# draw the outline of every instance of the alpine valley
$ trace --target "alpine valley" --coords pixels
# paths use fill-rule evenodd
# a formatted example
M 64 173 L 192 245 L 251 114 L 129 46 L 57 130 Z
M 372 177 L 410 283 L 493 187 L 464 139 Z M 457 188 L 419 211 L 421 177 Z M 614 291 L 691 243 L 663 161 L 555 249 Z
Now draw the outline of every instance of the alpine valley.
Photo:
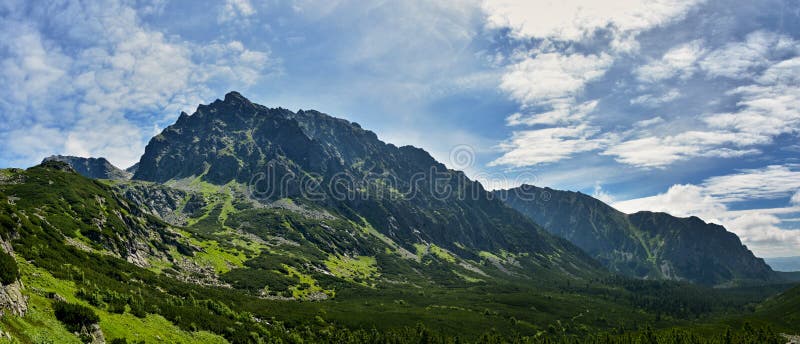
M 525 185 L 513 189 L 490 191 L 461 172 L 447 168 L 422 149 L 386 143 L 360 125 L 313 110 L 293 111 L 254 104 L 235 91 L 191 114 L 181 113 L 177 121 L 152 138 L 136 166 L 122 170 L 102 158 L 54 156 L 29 169 L 0 169 L 0 341 L 16 343 L 505 343 L 786 343 L 782 334 L 800 333 L 800 289 L 793 274 L 775 272 L 723 227 L 695 217 L 683 218 L 652 212 L 625 214 L 586 194 Z

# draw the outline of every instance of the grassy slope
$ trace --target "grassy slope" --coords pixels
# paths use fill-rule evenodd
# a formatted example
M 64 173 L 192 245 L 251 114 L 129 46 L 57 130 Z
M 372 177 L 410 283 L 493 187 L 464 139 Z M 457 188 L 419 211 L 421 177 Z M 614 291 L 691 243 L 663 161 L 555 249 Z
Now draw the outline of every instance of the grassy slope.
M 80 303 L 93 309 L 101 319 L 99 324 L 107 340 L 122 338 L 134 341 L 142 340 L 148 343 L 164 342 L 177 343 L 227 343 L 226 339 L 206 331 L 190 332 L 182 330 L 160 315 L 149 315 L 143 318 L 139 318 L 129 313 L 119 314 L 111 313 L 102 308 L 96 307 L 77 297 L 78 288 L 74 282 L 55 278 L 47 271 L 20 260 L 19 264 L 22 274 L 21 281 L 26 287 L 24 293 L 29 299 L 29 311 L 24 317 L 6 317 L 2 319 L 2 328 L 14 336 L 13 342 L 26 343 L 80 343 L 78 337 L 68 331 L 54 316 L 52 306 L 53 300 L 49 295 L 56 294 L 73 303 Z
M 111 257 L 82 253 L 45 234 L 40 224 L 23 221 L 22 236 L 17 244 L 20 257 L 33 263 L 22 263 L 23 281 L 31 298 L 31 312 L 24 318 L 5 317 L 2 327 L 23 342 L 36 342 L 37 335 L 52 338 L 72 338 L 53 317 L 47 292 L 55 292 L 74 302 L 90 304 L 85 297 L 78 297 L 77 290 L 95 288 L 99 291 L 144 297 L 148 315 L 142 318 L 133 316 L 130 309 L 122 314 L 110 313 L 106 304 L 92 305 L 101 318 L 101 325 L 108 339 L 120 337 L 192 342 L 220 342 L 220 335 L 235 338 L 226 327 L 237 331 L 260 330 L 250 319 L 268 319 L 275 326 L 299 327 L 312 326 L 390 330 L 422 323 L 442 333 L 474 338 L 493 328 L 500 332 L 533 335 L 548 333 L 586 334 L 615 328 L 636 329 L 648 324 L 664 328 L 689 325 L 697 321 L 694 316 L 664 314 L 648 302 L 663 299 L 681 301 L 687 287 L 673 286 L 640 288 L 620 283 L 595 280 L 566 280 L 561 276 L 543 274 L 532 280 L 515 276 L 494 268 L 495 264 L 523 258 L 504 252 L 482 252 L 480 261 L 467 261 L 488 273 L 478 282 L 474 274 L 453 263 L 461 259 L 438 247 L 419 247 L 418 257 L 407 257 L 386 239 L 372 235 L 368 228 L 359 228 L 348 222 L 310 220 L 284 210 L 254 210 L 230 211 L 236 203 L 214 190 L 204 191 L 217 199 L 186 230 L 195 242 L 206 246 L 209 257 L 197 256 L 196 260 L 208 259 L 220 272 L 246 268 L 266 269 L 297 279 L 288 289 L 290 295 L 301 298 L 312 291 L 333 290 L 336 297 L 323 302 L 303 302 L 262 299 L 245 290 L 238 291 L 182 284 L 158 272 L 173 267 L 145 270 Z M 259 236 L 267 243 L 257 250 L 234 244 L 236 240 L 245 241 L 240 231 Z M 333 234 L 340 232 L 369 244 L 371 250 L 359 253 L 350 251 L 362 245 Z M 718 332 L 721 327 L 718 317 L 705 314 L 701 320 L 708 323 L 708 330 Z M 335 241 L 339 254 L 332 255 L 313 248 Z M 739 305 L 758 299 L 757 295 L 726 308 L 727 315 L 736 314 Z M 90 189 L 98 185 L 84 179 L 70 179 L 72 183 Z M 321 264 L 339 278 L 309 268 L 309 264 Z M 710 290 L 699 290 L 687 302 L 705 293 L 709 299 L 721 296 Z M 207 322 L 186 319 L 198 315 L 207 318 Z M 263 330 L 274 335 L 277 328 Z M 324 225 L 340 230 L 331 232 Z M 301 245 L 286 244 L 288 239 Z M 24 215 L 17 209 L 13 213 L 18 216 Z M 310 285 L 299 290 L 303 283 Z

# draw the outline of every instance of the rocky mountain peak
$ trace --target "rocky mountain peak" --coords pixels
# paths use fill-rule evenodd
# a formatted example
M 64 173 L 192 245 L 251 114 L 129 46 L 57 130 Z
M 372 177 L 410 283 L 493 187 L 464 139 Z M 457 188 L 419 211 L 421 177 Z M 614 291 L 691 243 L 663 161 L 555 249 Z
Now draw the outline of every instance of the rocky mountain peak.
M 48 167 L 64 169 L 65 168 L 56 166 L 53 162 L 59 162 L 67 165 L 71 170 L 89 178 L 100 179 L 129 179 L 132 174 L 116 167 L 103 157 L 97 158 L 92 157 L 88 158 L 72 156 L 54 155 L 44 159 L 42 164 L 49 163 Z
M 286 198 L 309 202 L 357 223 L 367 223 L 411 252 L 416 249 L 415 243 L 435 244 L 459 254 L 474 256 L 480 251 L 537 252 L 542 257 L 558 252 L 578 270 L 589 271 L 597 268 L 595 263 L 572 245 L 551 236 L 534 223 L 490 196 L 480 184 L 470 180 L 461 172 L 449 170 L 422 149 L 410 146 L 398 147 L 381 141 L 375 133 L 344 119 L 334 117 L 315 110 L 292 111 L 282 108 L 270 108 L 250 102 L 239 93 L 231 92 L 221 101 L 199 106 L 195 113 L 166 128 L 147 145 L 134 179 L 155 182 L 166 182 L 191 178 L 217 185 L 232 183 L 248 186 L 255 181 L 271 188 L 269 192 L 253 196 L 259 201 L 267 203 Z M 309 192 L 320 196 L 309 200 L 308 180 L 303 177 L 312 177 L 318 188 Z M 250 189 L 265 189 L 259 183 Z M 439 193 L 443 190 L 453 192 L 445 195 Z
M 716 224 L 708 223 L 697 217 L 680 218 L 665 213 L 644 211 L 631 214 L 625 214 L 597 199 L 581 193 L 524 185 L 519 188 L 497 192 L 508 205 L 526 215 L 552 233 L 570 241 L 594 257 L 612 271 L 639 278 L 684 280 L 709 285 L 727 285 L 741 281 L 772 281 L 776 276 L 763 260 L 754 256 L 735 234 Z M 548 197 L 537 197 L 546 190 Z

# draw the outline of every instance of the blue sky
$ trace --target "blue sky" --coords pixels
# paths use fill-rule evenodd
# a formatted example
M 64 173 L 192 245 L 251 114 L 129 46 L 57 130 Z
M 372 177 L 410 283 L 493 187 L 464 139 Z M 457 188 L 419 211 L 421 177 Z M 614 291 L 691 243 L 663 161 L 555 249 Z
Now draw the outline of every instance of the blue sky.
M 22 1 L 0 0 L 0 167 L 28 167 L 50 154 L 104 156 L 123 168 L 136 162 L 149 138 L 178 117 L 235 89 L 259 104 L 292 109 L 315 109 L 360 123 L 390 143 L 419 145 L 450 166 L 462 168 L 491 188 L 530 183 L 592 194 L 625 211 L 658 210 L 681 216 L 696 215 L 734 230 L 759 256 L 800 255 L 800 6 L 796 0 L 730 1 L 697 0 L 527 1 L 285 1 L 239 0 L 217 1 Z M 454 148 L 469 153 L 468 161 L 453 161 Z

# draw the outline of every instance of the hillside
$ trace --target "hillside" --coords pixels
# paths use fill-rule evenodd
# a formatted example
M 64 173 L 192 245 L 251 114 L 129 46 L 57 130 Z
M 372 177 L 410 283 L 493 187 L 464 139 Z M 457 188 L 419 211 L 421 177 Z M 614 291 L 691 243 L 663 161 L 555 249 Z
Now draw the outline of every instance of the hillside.
M 662 213 L 641 212 L 629 215 L 623 213 L 596 199 L 581 193 L 525 185 L 520 188 L 496 192 L 497 196 L 513 208 L 528 216 L 549 231 L 572 242 L 600 261 L 612 271 L 639 278 L 681 280 L 710 285 L 728 285 L 739 283 L 774 281 L 780 279 L 761 259 L 756 257 L 744 246 L 736 235 L 715 224 L 708 224 L 697 218 L 678 218 Z M 545 192 L 548 198 L 540 197 Z
M 89 179 L 64 162 L 49 160 L 28 169 L 0 169 L 0 338 L 23 343 L 137 342 L 212 343 L 445 343 L 466 342 L 573 343 L 577 342 L 628 343 L 644 340 L 667 342 L 688 338 L 720 341 L 724 335 L 739 341 L 779 344 L 778 334 L 764 327 L 725 333 L 717 318 L 744 315 L 757 303 L 786 289 L 786 285 L 720 289 L 682 282 L 637 280 L 611 274 L 574 244 L 552 235 L 457 171 L 448 170 L 420 149 L 387 145 L 358 125 L 314 111 L 292 112 L 255 105 L 233 92 L 222 101 L 202 106 L 153 138 L 132 179 Z M 663 222 L 659 217 L 637 217 L 639 225 Z M 698 321 L 714 331 L 697 331 L 692 328 Z M 317 187 L 337 181 L 333 190 Z M 679 221 L 668 228 L 681 228 Z
M 486 259 L 527 271 L 550 270 L 577 276 L 597 274 L 599 266 L 575 246 L 548 233 L 532 221 L 493 198 L 479 183 L 469 180 L 462 172 L 449 170 L 423 150 L 409 146 L 399 147 L 379 141 L 375 134 L 355 124 L 314 111 L 291 111 L 254 104 L 237 93 L 233 92 L 209 105 L 201 105 L 193 115 L 182 114 L 177 122 L 152 139 L 146 148 L 133 179 L 161 183 L 184 190 L 201 190 L 207 193 L 222 192 L 227 200 L 217 199 L 202 209 L 225 226 L 207 229 L 212 232 L 229 226 L 233 231 L 253 232 L 257 230 L 247 218 L 274 219 L 275 208 L 287 209 L 305 218 L 330 218 L 368 233 L 391 246 L 402 255 L 420 256 L 433 251 L 456 258 L 460 262 L 476 262 Z M 345 242 L 321 243 L 329 254 L 375 256 L 349 246 Z
M 744 311 L 748 305 L 776 292 L 772 287 L 745 292 L 707 289 L 684 284 L 614 279 L 578 280 L 563 274 L 540 270 L 535 278 L 524 277 L 525 267 L 507 263 L 510 254 L 496 257 L 487 254 L 478 262 L 464 262 L 437 246 L 420 247 L 419 255 L 403 258 L 390 245 L 368 233 L 347 230 L 351 225 L 329 218 L 314 220 L 297 214 L 297 209 L 284 202 L 284 208 L 269 208 L 274 217 L 230 214 L 224 221 L 199 211 L 226 194 L 206 191 L 179 191 L 162 185 L 132 181 L 100 181 L 84 178 L 64 163 L 50 162 L 26 170 L 14 169 L 0 170 L 0 183 L 2 238 L 0 265 L 4 273 L 0 290 L 0 331 L 14 341 L 76 343 L 93 339 L 187 343 L 251 343 L 266 339 L 293 342 L 363 343 L 368 342 L 471 342 L 481 336 L 507 342 L 511 333 L 520 333 L 529 342 L 574 342 L 579 338 L 607 343 L 626 343 L 639 336 L 641 322 L 675 327 L 687 319 Z M 77 336 L 71 328 L 75 323 L 58 315 L 65 303 L 96 317 L 88 332 Z M 314 266 L 329 242 L 346 249 L 348 237 L 353 250 L 374 250 L 375 261 L 366 256 L 327 255 L 324 265 Z M 149 213 L 170 210 L 170 198 L 181 198 L 177 208 L 188 217 L 172 219 L 181 226 L 166 224 Z M 238 240 L 220 240 L 234 230 L 205 231 L 229 223 L 251 222 L 254 234 L 239 233 Z M 667 340 L 696 333 L 672 330 L 646 334 Z M 769 332 L 736 332 L 737 338 L 772 338 Z M 152 201 L 145 208 L 120 196 L 125 194 Z M 628 329 L 627 334 L 613 332 L 620 328 Z M 17 273 L 5 274 L 11 266 Z

